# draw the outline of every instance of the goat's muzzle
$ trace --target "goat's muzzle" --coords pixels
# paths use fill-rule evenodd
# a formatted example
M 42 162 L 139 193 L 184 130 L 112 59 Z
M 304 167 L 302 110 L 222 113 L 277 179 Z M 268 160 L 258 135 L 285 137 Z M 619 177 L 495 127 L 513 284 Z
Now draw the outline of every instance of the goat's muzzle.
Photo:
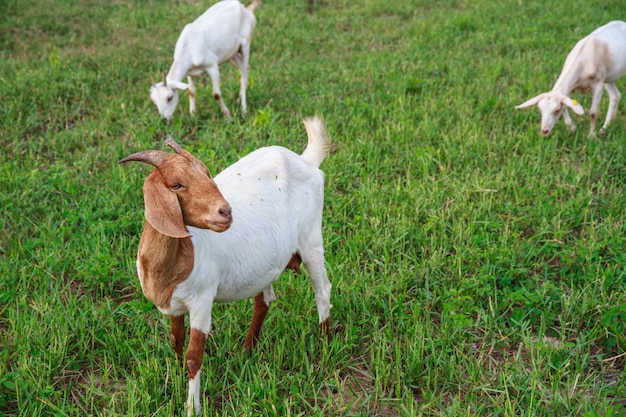
M 231 226 L 232 222 L 232 210 L 230 205 L 226 204 L 217 209 L 217 215 L 216 217 L 220 220 L 207 220 L 207 227 L 212 230 L 216 232 L 223 232 L 227 230 Z

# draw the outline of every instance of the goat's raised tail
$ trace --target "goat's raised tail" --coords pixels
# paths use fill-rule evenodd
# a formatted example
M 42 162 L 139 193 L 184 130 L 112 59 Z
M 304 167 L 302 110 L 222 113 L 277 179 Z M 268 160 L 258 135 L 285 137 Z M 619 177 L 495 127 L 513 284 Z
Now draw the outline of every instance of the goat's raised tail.
M 253 12 L 260 6 L 261 2 L 261 0 L 253 0 L 247 7 L 248 10 L 252 12 Z
M 301 157 L 308 165 L 315 168 L 319 167 L 321 163 L 328 154 L 330 146 L 330 142 L 326 134 L 322 119 L 318 116 L 312 116 L 314 117 L 304 119 L 303 121 L 308 137 L 308 144 Z

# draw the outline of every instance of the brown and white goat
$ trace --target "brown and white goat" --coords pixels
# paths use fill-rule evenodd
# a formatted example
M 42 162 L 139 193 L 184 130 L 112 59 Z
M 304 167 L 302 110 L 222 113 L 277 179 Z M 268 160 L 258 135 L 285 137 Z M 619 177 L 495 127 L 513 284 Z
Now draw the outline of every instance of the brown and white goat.
M 124 158 L 121 162 L 138 161 L 155 166 L 145 181 L 143 188 L 146 220 L 139 246 L 137 267 L 143 293 L 164 313 L 171 316 L 171 339 L 176 354 L 182 359 L 185 336 L 184 314 L 190 313 L 190 338 L 185 360 L 189 381 L 187 407 L 188 415 L 201 414 L 200 377 L 205 341 L 211 328 L 211 315 L 213 302 L 225 302 L 254 297 L 254 314 L 243 346 L 249 352 L 255 344 L 270 304 L 275 298 L 272 283 L 287 267 L 300 273 L 300 262 L 304 263 L 313 284 L 321 329 L 328 334 L 330 323 L 330 297 L 331 285 L 326 274 L 322 234 L 322 218 L 324 175 L 319 166 L 327 153 L 329 144 L 321 120 L 317 117 L 304 120 L 309 144 L 301 155 L 279 146 L 266 147 L 256 150 L 229 167 L 213 179 L 205 165 L 170 139 L 165 142 L 175 150 L 174 154 L 156 150 L 143 151 Z

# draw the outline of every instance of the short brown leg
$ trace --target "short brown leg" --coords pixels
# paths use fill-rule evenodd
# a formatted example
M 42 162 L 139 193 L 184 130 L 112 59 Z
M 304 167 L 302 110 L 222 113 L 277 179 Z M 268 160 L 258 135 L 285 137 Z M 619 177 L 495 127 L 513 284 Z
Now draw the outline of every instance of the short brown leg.
M 185 331 L 184 316 L 171 316 L 171 338 L 172 346 L 177 355 L 178 359 L 182 361 L 183 355 L 183 349 L 185 341 Z
M 297 274 L 302 274 L 300 267 L 302 260 L 299 254 L 298 253 L 294 253 L 290 259 L 285 269 L 290 269 L 294 270 Z
M 198 371 L 199 371 L 202 365 L 205 343 L 208 335 L 197 329 L 191 329 L 189 345 L 186 356 L 186 365 L 189 379 L 193 379 Z
M 254 297 L 254 309 L 252 318 L 244 344 L 245 350 L 249 354 L 256 344 L 269 307 L 265 302 L 263 293 L 262 292 Z

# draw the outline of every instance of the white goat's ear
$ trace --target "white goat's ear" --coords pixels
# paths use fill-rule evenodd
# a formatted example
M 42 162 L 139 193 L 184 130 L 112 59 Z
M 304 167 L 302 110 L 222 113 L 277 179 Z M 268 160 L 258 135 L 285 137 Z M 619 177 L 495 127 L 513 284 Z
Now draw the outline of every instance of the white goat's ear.
M 584 114 L 584 110 L 583 108 L 577 100 L 573 100 L 568 97 L 565 96 L 562 100 L 563 104 L 564 104 L 577 114 L 579 115 L 583 115 Z
M 154 169 L 144 183 L 143 189 L 145 206 L 145 216 L 147 220 L 156 230 L 165 235 L 175 238 L 180 238 L 191 237 L 184 224 L 182 211 L 176 195 L 164 185 L 159 175 Z
M 168 85 L 169 86 L 174 89 L 177 90 L 186 90 L 190 87 L 189 86 L 187 83 L 175 81 L 170 81 Z
M 530 99 L 523 103 L 517 106 L 514 107 L 517 109 L 525 108 L 527 107 L 536 105 L 545 95 L 544 93 Z

